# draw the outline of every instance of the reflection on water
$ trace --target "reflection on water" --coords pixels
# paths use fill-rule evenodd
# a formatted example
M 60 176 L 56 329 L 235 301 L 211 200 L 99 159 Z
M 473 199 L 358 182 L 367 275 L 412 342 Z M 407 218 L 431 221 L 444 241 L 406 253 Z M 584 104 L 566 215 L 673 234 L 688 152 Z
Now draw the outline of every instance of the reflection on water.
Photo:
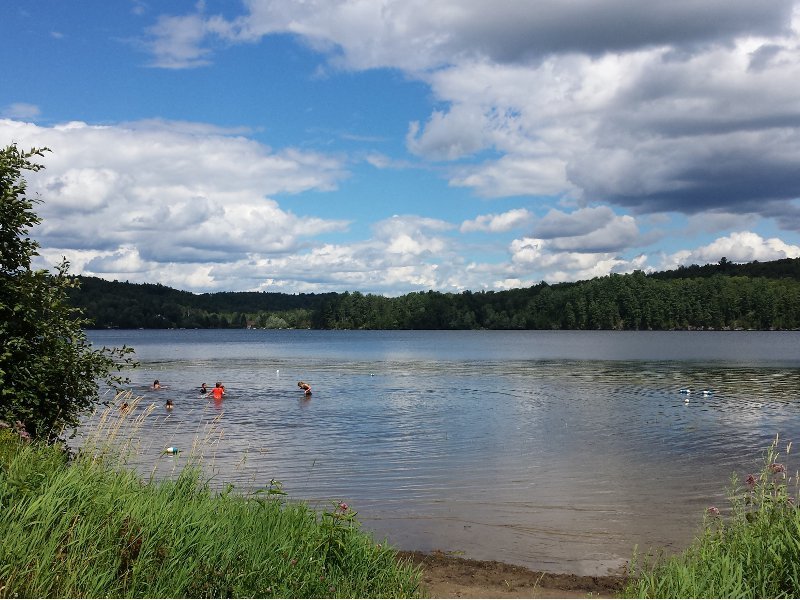
M 141 432 L 142 455 L 136 461 L 143 472 L 171 473 L 187 456 L 158 456 L 167 445 L 189 449 L 198 438 L 212 482 L 256 489 L 278 478 L 292 497 L 326 506 L 329 499 L 343 500 L 355 507 L 363 524 L 397 548 L 461 551 L 468 557 L 500 560 L 556 571 L 603 573 L 630 558 L 634 544 L 679 550 L 689 543 L 708 504 L 722 505 L 730 474 L 757 470 L 761 454 L 777 432 L 786 440 L 799 439 L 800 335 L 796 333 L 691 334 L 686 332 L 628 334 L 593 332 L 133 332 L 91 332 L 95 344 L 132 344 L 141 363 L 133 390 L 158 405 Z M 223 380 L 229 395 L 219 405 L 200 396 L 199 384 Z M 306 400 L 295 385 L 300 378 L 313 384 L 314 396 Z M 146 388 L 157 377 L 166 388 L 154 392 Z M 220 431 L 208 432 L 206 424 L 218 417 Z M 162 409 L 167 397 L 176 402 L 173 412 Z

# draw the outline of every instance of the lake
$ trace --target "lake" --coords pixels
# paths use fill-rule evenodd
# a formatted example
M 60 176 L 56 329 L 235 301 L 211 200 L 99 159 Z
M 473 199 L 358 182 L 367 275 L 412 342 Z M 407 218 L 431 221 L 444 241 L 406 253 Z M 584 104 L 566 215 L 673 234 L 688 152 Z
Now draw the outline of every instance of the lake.
M 131 391 L 157 406 L 139 433 L 141 454 L 131 463 L 144 473 L 173 474 L 184 463 L 193 444 L 202 454 L 206 472 L 216 488 L 230 482 L 244 492 L 266 487 L 272 478 L 280 481 L 289 496 L 326 510 L 331 500 L 348 502 L 366 529 L 400 549 L 441 550 L 470 558 L 498 560 L 554 572 L 600 575 L 623 566 L 635 548 L 684 549 L 698 531 L 707 506 L 726 507 L 725 491 L 734 472 L 741 478 L 759 469 L 763 453 L 778 433 L 783 441 L 800 442 L 800 332 L 360 331 L 262 330 L 88 331 L 95 346 L 134 346 L 141 368 L 131 372 Z M 199 385 L 222 380 L 228 393 L 222 403 L 200 397 Z M 307 400 L 296 385 L 299 379 L 311 384 L 314 394 Z M 161 454 L 168 445 L 187 450 L 176 457 Z M 156 378 L 165 386 L 156 392 L 148 388 Z M 176 404 L 170 413 L 163 408 L 168 398 Z

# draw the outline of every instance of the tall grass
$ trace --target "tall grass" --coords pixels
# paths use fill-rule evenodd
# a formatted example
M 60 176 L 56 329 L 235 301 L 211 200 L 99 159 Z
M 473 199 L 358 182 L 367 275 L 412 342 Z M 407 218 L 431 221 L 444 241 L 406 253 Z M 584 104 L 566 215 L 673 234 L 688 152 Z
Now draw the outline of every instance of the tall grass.
M 717 507 L 710 507 L 707 512 L 702 533 L 684 553 L 667 558 L 646 558 L 639 566 L 634 559 L 631 571 L 639 571 L 625 590 L 625 597 L 649 598 L 800 598 L 800 511 L 796 506 L 799 473 L 789 477 L 785 461 L 791 449 L 791 443 L 780 453 L 777 436 L 764 456 L 764 466 L 759 474 L 749 474 L 742 483 L 734 475 L 728 496 L 731 507 L 726 517 Z
M 198 466 L 189 464 L 173 480 L 146 481 L 117 461 L 119 444 L 113 445 L 109 431 L 123 432 L 112 414 L 97 431 L 72 460 L 59 448 L 27 443 L 8 430 L 0 430 L 0 597 L 413 597 L 419 594 L 419 572 L 409 564 L 398 562 L 395 551 L 360 530 L 353 511 L 344 504 L 334 504 L 320 515 L 301 503 L 287 502 L 278 483 L 245 496 L 230 488 L 220 493 L 209 489 Z

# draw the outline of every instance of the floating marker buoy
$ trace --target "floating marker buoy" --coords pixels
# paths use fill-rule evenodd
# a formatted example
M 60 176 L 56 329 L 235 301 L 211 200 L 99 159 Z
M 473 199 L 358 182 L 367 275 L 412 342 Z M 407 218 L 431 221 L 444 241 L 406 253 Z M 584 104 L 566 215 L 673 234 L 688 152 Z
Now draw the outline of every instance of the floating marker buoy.
M 176 455 L 179 453 L 179 449 L 176 447 L 168 447 L 165 451 L 166 454 Z

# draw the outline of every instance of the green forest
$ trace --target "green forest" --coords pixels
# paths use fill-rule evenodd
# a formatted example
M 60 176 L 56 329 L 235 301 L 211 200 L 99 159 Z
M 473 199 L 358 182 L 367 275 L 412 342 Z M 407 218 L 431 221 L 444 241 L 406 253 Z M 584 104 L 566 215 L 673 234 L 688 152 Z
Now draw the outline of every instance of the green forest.
M 800 258 L 738 264 L 721 259 L 719 263 L 653 273 L 614 274 L 585 281 L 550 285 L 544 282 L 531 287 L 511 290 L 450 293 L 423 291 L 392 297 L 355 292 L 310 294 L 292 294 L 261 292 L 230 292 L 195 294 L 160 285 L 112 282 L 92 277 L 79 277 L 80 286 L 72 291 L 71 299 L 95 328 L 248 328 L 377 329 L 554 329 L 653 330 L 800 329 Z

